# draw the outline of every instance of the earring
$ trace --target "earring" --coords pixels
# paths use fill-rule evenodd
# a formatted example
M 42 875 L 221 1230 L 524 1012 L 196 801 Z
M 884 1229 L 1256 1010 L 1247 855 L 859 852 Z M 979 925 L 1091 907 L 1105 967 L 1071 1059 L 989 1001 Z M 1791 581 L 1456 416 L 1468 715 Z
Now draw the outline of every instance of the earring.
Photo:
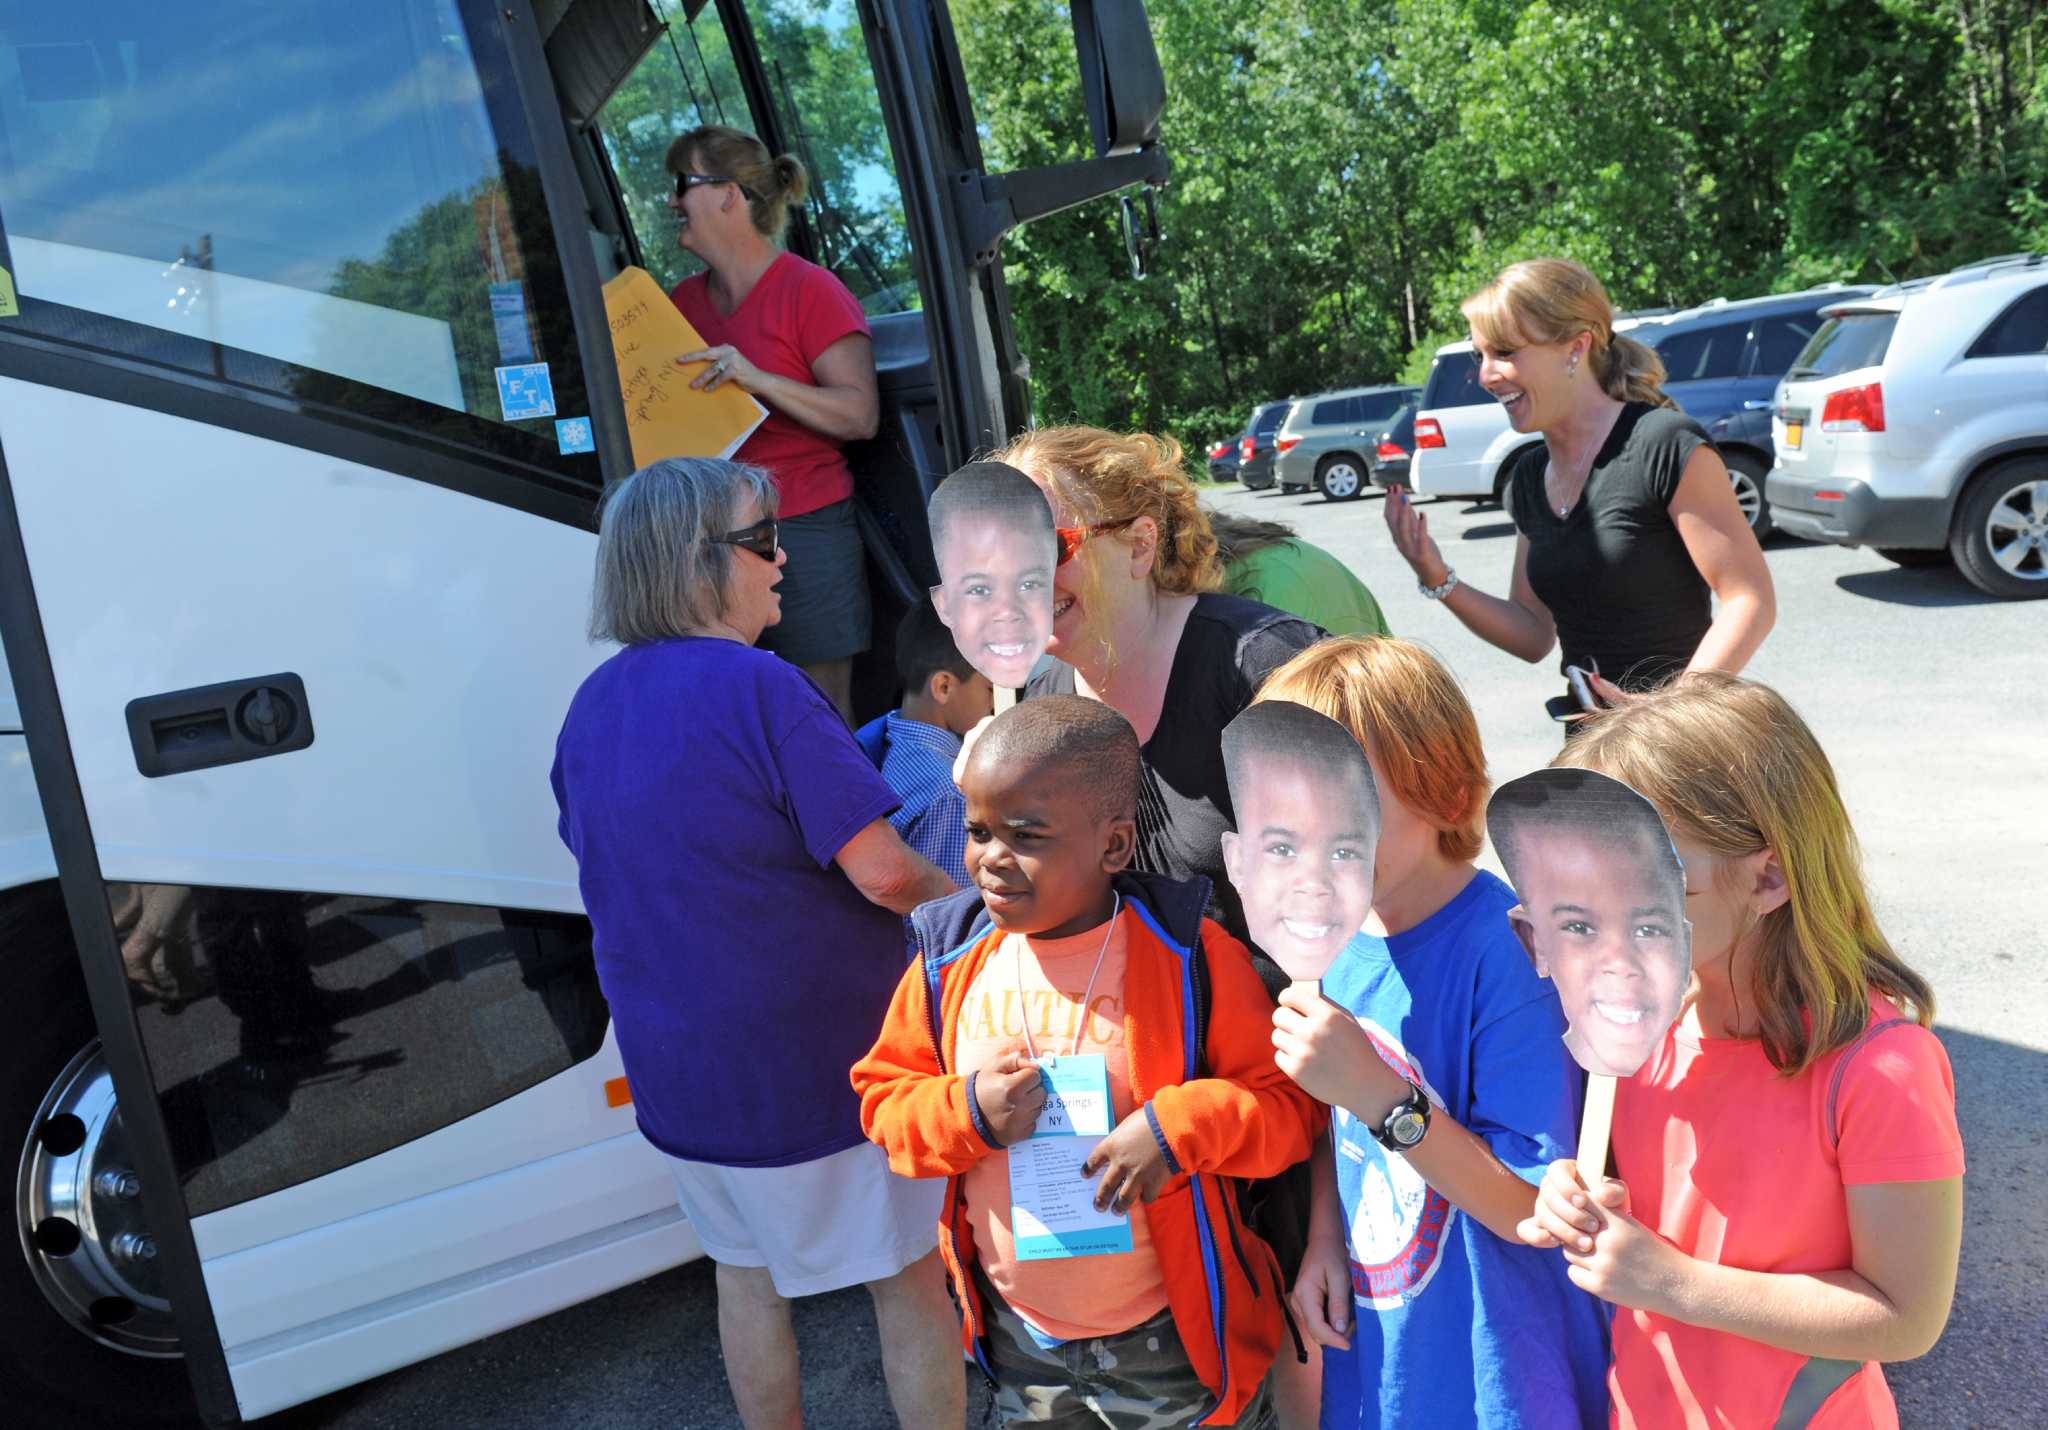
M 1573 354 L 1568 360 L 1566 375 L 1569 378 L 1575 378 L 1577 368 L 1579 361 L 1577 354 Z

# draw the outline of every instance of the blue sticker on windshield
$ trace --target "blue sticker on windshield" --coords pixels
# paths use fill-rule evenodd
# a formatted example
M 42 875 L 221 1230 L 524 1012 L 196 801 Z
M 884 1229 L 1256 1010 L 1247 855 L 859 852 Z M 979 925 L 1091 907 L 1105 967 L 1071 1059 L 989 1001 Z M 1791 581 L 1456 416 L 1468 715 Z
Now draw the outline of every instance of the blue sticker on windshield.
M 556 420 L 555 427 L 560 453 L 569 454 L 594 452 L 594 439 L 590 419 L 585 417 Z
M 548 365 L 543 363 L 499 367 L 494 369 L 503 419 L 508 422 L 553 416 L 556 411 Z

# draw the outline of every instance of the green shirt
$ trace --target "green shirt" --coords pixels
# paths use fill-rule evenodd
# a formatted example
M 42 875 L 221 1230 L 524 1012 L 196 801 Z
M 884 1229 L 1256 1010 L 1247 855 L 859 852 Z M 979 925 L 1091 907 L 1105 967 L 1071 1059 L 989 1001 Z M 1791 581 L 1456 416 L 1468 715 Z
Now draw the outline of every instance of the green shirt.
M 1264 547 L 1232 562 L 1225 570 L 1225 589 L 1230 593 L 1284 610 L 1317 624 L 1332 635 L 1391 635 L 1383 615 L 1371 592 L 1337 557 L 1300 539 L 1290 539 Z

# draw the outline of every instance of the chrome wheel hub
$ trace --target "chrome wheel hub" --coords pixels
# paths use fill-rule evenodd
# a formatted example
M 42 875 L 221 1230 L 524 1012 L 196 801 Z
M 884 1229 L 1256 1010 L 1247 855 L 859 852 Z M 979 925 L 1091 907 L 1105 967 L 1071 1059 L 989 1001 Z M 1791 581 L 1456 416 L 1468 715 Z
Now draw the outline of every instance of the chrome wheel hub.
M 1986 519 L 1985 539 L 1993 560 L 2008 574 L 2027 580 L 2048 580 L 2048 481 L 2030 481 L 2012 488 L 1993 506 Z
M 1759 484 L 1746 473 L 1730 467 L 1729 474 L 1734 494 L 1741 512 L 1747 522 L 1754 527 L 1763 499 Z
M 33 1120 L 20 1158 L 16 1202 L 18 1238 L 36 1284 L 66 1322 L 103 1345 L 134 1355 L 168 1359 L 181 1354 L 153 1233 L 145 1221 L 136 1174 L 110 1076 L 95 1041 L 82 1050 L 56 1079 Z
M 1359 471 L 1351 463 L 1340 462 L 1327 469 L 1324 480 L 1325 491 L 1332 496 L 1347 497 L 1358 491 L 1361 479 Z

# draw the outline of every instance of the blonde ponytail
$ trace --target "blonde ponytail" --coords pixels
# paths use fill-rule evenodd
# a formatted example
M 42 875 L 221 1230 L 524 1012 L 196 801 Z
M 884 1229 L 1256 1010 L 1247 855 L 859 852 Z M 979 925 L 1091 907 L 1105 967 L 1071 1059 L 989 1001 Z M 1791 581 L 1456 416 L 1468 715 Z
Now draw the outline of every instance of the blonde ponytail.
M 1612 336 L 1603 349 L 1597 338 L 1588 355 L 1594 371 L 1599 374 L 1605 391 L 1613 398 L 1626 402 L 1642 402 L 1660 406 L 1675 406 L 1662 389 L 1667 369 L 1656 351 L 1632 337 L 1617 334 Z

